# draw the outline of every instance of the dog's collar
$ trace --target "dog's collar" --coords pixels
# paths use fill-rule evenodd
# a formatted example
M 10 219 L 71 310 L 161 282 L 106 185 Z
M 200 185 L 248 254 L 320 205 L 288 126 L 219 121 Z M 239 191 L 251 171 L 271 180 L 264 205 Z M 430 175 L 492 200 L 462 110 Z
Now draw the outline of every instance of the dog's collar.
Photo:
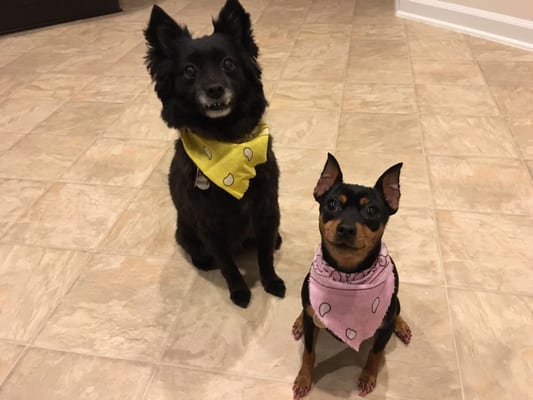
M 362 341 L 372 336 L 381 324 L 391 301 L 394 290 L 394 277 L 392 260 L 384 243 L 382 243 L 380 252 L 372 267 L 361 272 L 351 273 L 343 273 L 330 266 L 323 258 L 321 246 L 318 246 L 310 271 L 309 286 L 310 301 L 315 313 L 315 319 L 351 347 L 358 351 Z
M 187 154 L 199 169 L 196 179 L 195 185 L 204 190 L 209 188 L 209 180 L 237 199 L 242 199 L 249 186 L 249 181 L 256 176 L 256 166 L 266 162 L 269 137 L 269 127 L 261 122 L 250 134 L 246 136 L 245 141 L 239 143 L 223 142 L 205 138 L 186 128 L 180 130 L 182 143 Z

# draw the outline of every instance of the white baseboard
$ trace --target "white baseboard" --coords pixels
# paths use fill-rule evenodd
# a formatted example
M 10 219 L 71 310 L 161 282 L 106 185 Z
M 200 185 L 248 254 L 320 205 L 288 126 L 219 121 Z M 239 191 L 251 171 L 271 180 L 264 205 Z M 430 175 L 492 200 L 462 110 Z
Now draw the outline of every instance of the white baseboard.
M 518 18 L 438 0 L 396 0 L 396 16 L 440 26 L 479 37 L 528 50 L 533 52 L 533 21 Z

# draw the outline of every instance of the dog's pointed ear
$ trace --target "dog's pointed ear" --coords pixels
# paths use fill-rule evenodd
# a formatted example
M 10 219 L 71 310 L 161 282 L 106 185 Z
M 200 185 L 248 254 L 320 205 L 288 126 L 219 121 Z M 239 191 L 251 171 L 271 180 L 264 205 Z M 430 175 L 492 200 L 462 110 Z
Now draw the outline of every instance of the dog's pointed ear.
M 375 188 L 383 197 L 389 209 L 389 214 L 391 215 L 397 212 L 399 205 L 399 201 L 401 196 L 400 189 L 400 184 L 399 180 L 400 176 L 400 173 L 403 163 L 398 163 L 391 167 L 383 173 L 376 183 Z
M 145 38 L 149 47 L 149 51 L 147 57 L 148 64 L 156 58 L 161 57 L 172 57 L 177 51 L 177 40 L 191 37 L 187 27 L 178 25 L 165 11 L 155 4 L 152 9 L 150 19 L 147 27 L 144 32 Z
M 322 172 L 314 190 L 314 198 L 318 201 L 320 201 L 320 198 L 326 193 L 337 183 L 341 183 L 343 180 L 342 172 L 338 163 L 336 159 L 332 154 L 328 153 L 328 157 Z
M 214 32 L 232 36 L 237 42 L 241 44 L 246 51 L 254 58 L 258 58 L 258 47 L 255 42 L 253 37 L 253 33 L 251 25 L 250 14 L 246 12 L 238 0 L 227 0 L 220 12 L 217 18 L 213 20 Z

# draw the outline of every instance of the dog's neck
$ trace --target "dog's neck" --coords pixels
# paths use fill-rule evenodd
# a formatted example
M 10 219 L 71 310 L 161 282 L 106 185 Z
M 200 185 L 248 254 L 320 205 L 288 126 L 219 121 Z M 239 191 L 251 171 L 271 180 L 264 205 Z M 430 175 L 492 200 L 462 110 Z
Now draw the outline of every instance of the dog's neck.
M 208 123 L 202 123 L 194 125 L 187 125 L 179 126 L 178 129 L 180 132 L 187 131 L 192 132 L 201 137 L 206 139 L 220 141 L 218 142 L 238 143 L 242 143 L 253 139 L 254 132 L 257 135 L 258 128 L 263 125 L 262 119 L 250 118 L 239 121 L 226 121 L 218 123 L 216 120 L 209 120 Z M 231 116 L 226 118 L 232 118 Z
M 323 240 L 321 244 L 322 252 L 324 260 L 332 267 L 337 270 L 344 273 L 356 273 L 361 272 L 373 266 L 380 252 L 381 247 L 382 243 L 381 239 L 376 242 L 374 247 L 362 261 L 356 265 L 352 266 L 348 268 L 339 266 L 335 259 L 331 256 L 323 242 Z
M 180 133 L 192 134 L 207 140 L 211 140 L 216 141 L 222 143 L 233 143 L 240 144 L 245 143 L 252 140 L 258 136 L 263 132 L 266 125 L 261 121 L 254 127 L 246 131 L 248 133 L 239 133 L 238 135 L 234 133 L 230 135 L 226 134 L 223 132 L 218 132 L 214 133 L 205 131 L 201 129 L 192 129 L 187 127 L 183 127 L 179 129 Z

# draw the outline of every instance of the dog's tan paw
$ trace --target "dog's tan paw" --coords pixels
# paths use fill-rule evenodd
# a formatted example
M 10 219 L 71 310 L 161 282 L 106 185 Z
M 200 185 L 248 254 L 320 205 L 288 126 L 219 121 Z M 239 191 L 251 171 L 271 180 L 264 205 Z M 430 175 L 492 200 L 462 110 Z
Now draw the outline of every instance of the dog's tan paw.
M 366 371 L 364 369 L 359 378 L 358 389 L 359 387 L 359 396 L 365 397 L 363 396 L 365 396 L 373 391 L 376 385 L 377 380 L 377 376 L 369 373 Z
M 402 317 L 398 315 L 395 319 L 395 323 L 394 330 L 395 333 L 400 339 L 403 343 L 408 344 L 410 343 L 412 337 L 412 333 L 410 327 Z
M 303 316 L 304 315 L 300 314 L 295 321 L 292 327 L 292 334 L 295 340 L 299 340 L 303 335 Z
M 311 388 L 312 382 L 312 378 L 310 374 L 306 374 L 301 371 L 295 380 L 293 387 L 293 399 L 298 399 L 307 395 Z

